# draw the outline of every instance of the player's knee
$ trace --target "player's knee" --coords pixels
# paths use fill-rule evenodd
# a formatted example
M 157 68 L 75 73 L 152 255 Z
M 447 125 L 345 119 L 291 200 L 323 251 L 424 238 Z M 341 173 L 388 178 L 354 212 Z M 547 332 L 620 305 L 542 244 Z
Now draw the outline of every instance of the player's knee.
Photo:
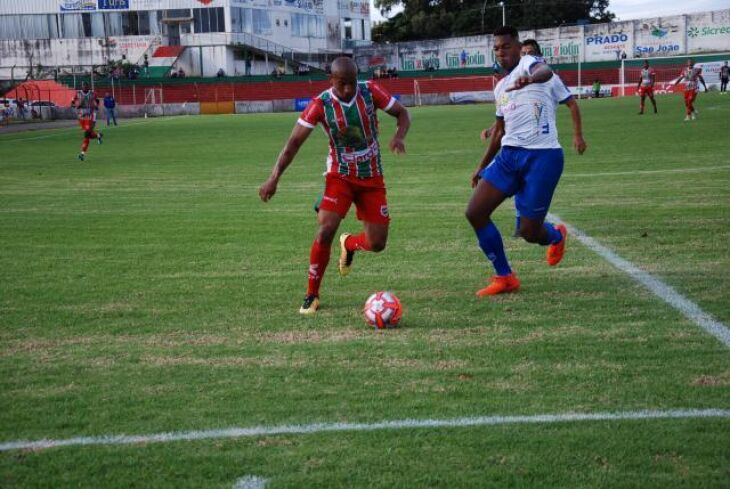
M 322 244 L 331 244 L 333 241 L 337 230 L 337 226 L 333 226 L 328 224 L 324 224 L 319 227 L 316 237 L 317 241 Z
M 489 219 L 489 218 L 482 213 L 475 209 L 471 206 L 468 206 L 465 212 L 465 216 L 468 221 L 474 229 L 480 229 L 486 225 Z

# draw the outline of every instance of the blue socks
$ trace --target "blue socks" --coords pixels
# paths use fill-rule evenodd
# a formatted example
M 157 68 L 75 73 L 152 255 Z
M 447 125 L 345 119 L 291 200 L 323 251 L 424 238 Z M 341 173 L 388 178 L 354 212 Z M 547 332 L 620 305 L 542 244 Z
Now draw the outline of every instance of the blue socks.
M 563 239 L 562 235 L 552 224 L 545 221 L 543 225 L 547 233 L 547 242 L 540 244 L 545 245 L 557 244 Z
M 492 263 L 498 276 L 503 276 L 511 275 L 512 271 L 509 265 L 505 252 L 501 235 L 494 223 L 490 221 L 486 226 L 476 231 L 480 247 L 486 256 Z M 560 233 L 556 231 L 558 234 L 560 237 Z

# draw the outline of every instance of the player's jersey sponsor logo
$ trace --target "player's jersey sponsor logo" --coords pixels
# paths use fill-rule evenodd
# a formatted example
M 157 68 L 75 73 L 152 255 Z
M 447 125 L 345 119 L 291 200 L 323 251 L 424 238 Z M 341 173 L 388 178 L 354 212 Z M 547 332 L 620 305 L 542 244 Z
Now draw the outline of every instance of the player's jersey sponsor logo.
M 333 204 L 337 204 L 338 200 L 337 198 L 332 197 L 325 195 L 324 195 L 322 199 L 323 201 L 327 201 L 333 203 Z

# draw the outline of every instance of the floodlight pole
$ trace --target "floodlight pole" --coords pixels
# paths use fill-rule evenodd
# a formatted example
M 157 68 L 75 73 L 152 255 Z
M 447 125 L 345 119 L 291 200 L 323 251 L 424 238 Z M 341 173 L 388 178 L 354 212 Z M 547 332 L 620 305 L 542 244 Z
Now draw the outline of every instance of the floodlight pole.
M 481 11 L 481 32 L 484 33 L 485 15 L 487 4 L 489 0 L 485 0 L 482 6 Z M 502 25 L 505 26 L 506 24 L 506 5 L 504 1 L 500 1 L 498 5 L 494 5 L 502 7 Z

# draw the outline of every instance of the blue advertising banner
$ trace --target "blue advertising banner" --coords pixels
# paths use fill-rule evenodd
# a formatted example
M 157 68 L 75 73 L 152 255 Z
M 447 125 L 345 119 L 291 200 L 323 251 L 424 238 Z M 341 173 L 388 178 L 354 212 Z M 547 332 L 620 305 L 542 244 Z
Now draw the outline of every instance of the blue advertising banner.
M 296 100 L 295 98 L 294 110 L 298 112 L 300 112 L 304 110 L 307 106 L 311 100 L 311 98 L 297 98 Z
M 129 4 L 129 0 L 98 0 L 98 6 L 99 10 L 127 10 L 130 8 Z

